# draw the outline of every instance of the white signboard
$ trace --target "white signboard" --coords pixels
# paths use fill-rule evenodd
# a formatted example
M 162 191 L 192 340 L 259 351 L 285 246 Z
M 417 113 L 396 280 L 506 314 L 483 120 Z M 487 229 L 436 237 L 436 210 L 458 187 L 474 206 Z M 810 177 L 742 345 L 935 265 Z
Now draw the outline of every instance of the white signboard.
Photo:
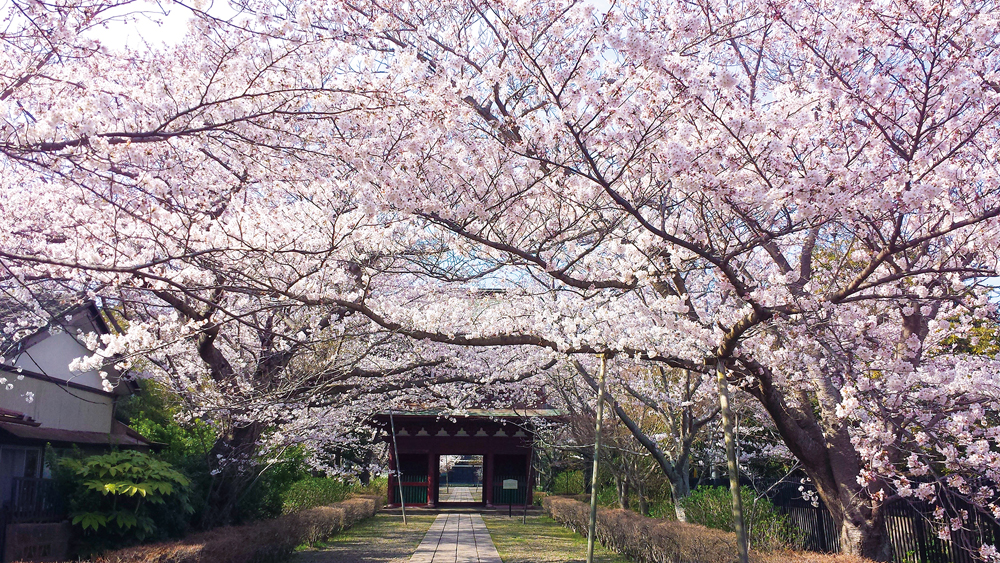
M 507 479 L 502 482 L 504 490 L 514 490 L 518 489 L 518 479 Z

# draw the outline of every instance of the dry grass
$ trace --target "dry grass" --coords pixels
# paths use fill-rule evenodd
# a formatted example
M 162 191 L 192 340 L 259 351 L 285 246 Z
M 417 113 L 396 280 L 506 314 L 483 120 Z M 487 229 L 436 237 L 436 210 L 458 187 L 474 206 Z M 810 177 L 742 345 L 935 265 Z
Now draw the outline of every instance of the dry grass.
M 407 526 L 402 525 L 400 516 L 381 513 L 374 517 L 335 536 L 325 545 L 321 544 L 314 549 L 306 549 L 299 551 L 289 560 L 293 563 L 407 563 L 436 518 L 436 514 L 409 514 Z

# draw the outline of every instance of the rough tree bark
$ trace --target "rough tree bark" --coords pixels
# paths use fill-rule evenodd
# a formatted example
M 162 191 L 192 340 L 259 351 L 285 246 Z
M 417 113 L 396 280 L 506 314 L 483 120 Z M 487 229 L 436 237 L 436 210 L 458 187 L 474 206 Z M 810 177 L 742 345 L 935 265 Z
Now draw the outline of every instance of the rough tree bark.
M 774 386 L 771 373 L 766 367 L 742 358 L 738 363 L 741 368 L 737 377 L 731 376 L 730 382 L 737 385 L 747 380 L 747 374 L 755 374 L 755 385 L 743 388 L 760 401 L 770 415 L 785 443 L 802 464 L 803 469 L 813 482 L 822 501 L 830 512 L 839 533 L 841 552 L 880 561 L 891 561 L 891 546 L 884 527 L 883 500 L 875 500 L 871 489 L 882 488 L 877 484 L 865 487 L 857 483 L 863 464 L 851 441 L 848 430 L 836 416 L 823 416 L 824 409 L 802 409 L 789 404 L 782 393 Z M 821 403 L 832 398 L 824 395 L 836 392 L 831 386 L 816 392 Z

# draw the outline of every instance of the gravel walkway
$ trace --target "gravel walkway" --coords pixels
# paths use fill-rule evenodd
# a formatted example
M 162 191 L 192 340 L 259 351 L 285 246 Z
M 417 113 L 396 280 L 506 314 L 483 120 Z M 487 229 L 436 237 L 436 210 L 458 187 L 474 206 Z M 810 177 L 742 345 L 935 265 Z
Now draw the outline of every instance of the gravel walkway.
M 378 514 L 371 519 L 332 538 L 326 547 L 298 552 L 290 559 L 291 563 L 408 563 L 411 557 L 435 519 L 437 515 L 408 515 L 408 525 L 404 528 L 399 515 Z

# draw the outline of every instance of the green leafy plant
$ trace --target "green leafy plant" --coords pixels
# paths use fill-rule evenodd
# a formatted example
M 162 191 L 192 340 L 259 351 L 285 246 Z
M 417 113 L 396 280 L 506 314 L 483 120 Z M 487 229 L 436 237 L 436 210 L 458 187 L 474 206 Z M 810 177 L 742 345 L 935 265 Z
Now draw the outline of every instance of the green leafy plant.
M 788 521 L 787 517 L 777 512 L 774 506 L 766 497 L 758 498 L 755 491 L 748 487 L 741 487 L 745 520 L 751 547 L 767 551 L 797 546 L 801 541 L 801 532 Z M 683 501 L 686 513 L 690 522 L 721 530 L 733 531 L 732 496 L 728 488 L 721 487 L 700 486 Z
M 188 513 L 193 510 L 187 499 L 187 489 L 191 481 L 170 464 L 145 453 L 137 451 L 117 451 L 109 453 L 80 458 L 65 457 L 57 461 L 70 488 L 70 517 L 74 525 L 80 526 L 92 547 L 99 548 L 138 542 L 153 536 L 156 531 L 156 524 L 149 505 L 163 505 L 170 499 L 176 508 Z
M 210 451 L 217 439 L 217 432 L 209 422 L 184 416 L 186 404 L 182 397 L 155 380 L 144 379 L 140 381 L 141 392 L 121 399 L 115 412 L 117 418 L 148 439 L 163 444 L 156 457 L 172 464 L 177 469 L 193 480 L 187 491 L 194 510 L 191 514 L 176 509 L 157 511 L 154 515 L 157 527 L 157 534 L 166 537 L 179 537 L 191 532 L 194 524 L 202 521 L 212 483 L 209 462 Z
M 339 479 L 320 477 L 307 477 L 293 483 L 283 495 L 283 513 L 286 514 L 319 506 L 327 505 L 344 500 L 353 487 Z
M 570 471 L 564 471 L 555 476 L 553 483 L 553 493 L 561 495 L 571 495 L 584 493 L 586 489 L 583 472 L 579 470 L 572 470 Z
M 244 523 L 257 520 L 275 518 L 284 512 L 284 498 L 294 483 L 309 476 L 305 460 L 305 451 L 299 447 L 290 447 L 280 454 L 272 462 L 260 469 L 255 479 L 245 489 L 236 507 L 235 523 Z
M 145 437 L 164 446 L 160 453 L 160 457 L 177 466 L 184 465 L 193 459 L 203 458 L 209 451 L 218 437 L 212 426 L 203 420 L 193 419 L 182 423 L 178 421 L 184 411 L 182 399 L 163 385 L 151 379 L 143 379 L 141 383 L 141 392 L 124 398 L 120 401 L 115 413 L 117 418 Z

